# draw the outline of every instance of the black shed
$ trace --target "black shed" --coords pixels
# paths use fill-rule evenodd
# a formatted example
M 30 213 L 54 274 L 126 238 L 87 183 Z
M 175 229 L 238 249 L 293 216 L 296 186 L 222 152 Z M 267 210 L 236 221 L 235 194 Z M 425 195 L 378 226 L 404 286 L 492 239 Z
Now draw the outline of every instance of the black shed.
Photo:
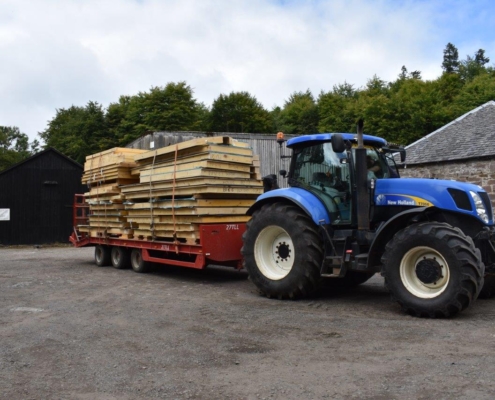
M 84 193 L 87 189 L 81 182 L 83 167 L 77 163 L 53 148 L 49 148 L 5 170 L 0 173 L 0 244 L 5 245 L 32 244 L 43 244 L 59 242 L 67 243 L 72 230 L 72 206 L 75 193 Z

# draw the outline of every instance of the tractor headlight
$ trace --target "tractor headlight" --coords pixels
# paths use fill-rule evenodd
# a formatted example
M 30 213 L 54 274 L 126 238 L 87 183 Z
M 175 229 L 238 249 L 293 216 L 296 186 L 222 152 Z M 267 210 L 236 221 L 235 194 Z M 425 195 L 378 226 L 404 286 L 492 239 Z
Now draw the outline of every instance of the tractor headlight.
M 485 206 L 480 196 L 475 192 L 471 191 L 469 192 L 474 202 L 476 211 L 478 215 L 478 216 L 483 222 L 488 223 L 489 221 Z

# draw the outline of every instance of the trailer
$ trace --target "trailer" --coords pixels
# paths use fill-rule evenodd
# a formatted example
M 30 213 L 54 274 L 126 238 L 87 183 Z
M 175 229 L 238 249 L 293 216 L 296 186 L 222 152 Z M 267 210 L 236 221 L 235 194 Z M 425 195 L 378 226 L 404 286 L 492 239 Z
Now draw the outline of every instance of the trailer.
M 88 233 L 80 231 L 79 227 L 87 224 L 89 216 L 89 205 L 85 201 L 84 194 L 75 194 L 73 209 L 73 223 L 74 229 L 68 240 L 76 247 L 82 247 L 95 246 L 95 262 L 97 266 L 112 266 L 118 269 L 131 267 L 135 272 L 142 273 L 148 272 L 153 263 L 197 269 L 205 269 L 209 264 L 228 266 L 238 269 L 242 269 L 242 259 L 240 250 L 242 246 L 242 236 L 246 229 L 246 223 L 204 224 L 200 224 L 200 233 L 199 244 L 187 244 L 175 239 L 170 241 L 154 239 L 117 238 L 107 235 L 103 229 L 99 237 L 92 237 Z

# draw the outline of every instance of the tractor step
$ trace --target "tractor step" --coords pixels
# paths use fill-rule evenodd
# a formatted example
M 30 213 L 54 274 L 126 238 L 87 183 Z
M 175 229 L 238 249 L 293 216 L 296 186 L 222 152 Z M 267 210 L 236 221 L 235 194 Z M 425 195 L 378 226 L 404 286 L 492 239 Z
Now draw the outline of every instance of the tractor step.
M 345 274 L 345 268 L 342 268 L 343 262 L 344 261 L 342 256 L 325 256 L 325 262 L 320 273 L 322 277 L 343 277 Z

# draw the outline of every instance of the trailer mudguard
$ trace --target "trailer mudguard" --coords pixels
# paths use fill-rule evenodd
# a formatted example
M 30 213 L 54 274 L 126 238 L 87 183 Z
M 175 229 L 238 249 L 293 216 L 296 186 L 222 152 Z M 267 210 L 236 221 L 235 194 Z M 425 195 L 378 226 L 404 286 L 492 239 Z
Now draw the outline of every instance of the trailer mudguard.
M 255 204 L 249 208 L 246 215 L 251 215 L 264 204 L 281 200 L 289 201 L 295 204 L 307 213 L 312 219 L 316 225 L 320 225 L 323 220 L 325 224 L 330 224 L 330 218 L 324 204 L 314 195 L 306 190 L 294 187 L 289 188 L 278 189 L 267 192 L 259 196 Z

